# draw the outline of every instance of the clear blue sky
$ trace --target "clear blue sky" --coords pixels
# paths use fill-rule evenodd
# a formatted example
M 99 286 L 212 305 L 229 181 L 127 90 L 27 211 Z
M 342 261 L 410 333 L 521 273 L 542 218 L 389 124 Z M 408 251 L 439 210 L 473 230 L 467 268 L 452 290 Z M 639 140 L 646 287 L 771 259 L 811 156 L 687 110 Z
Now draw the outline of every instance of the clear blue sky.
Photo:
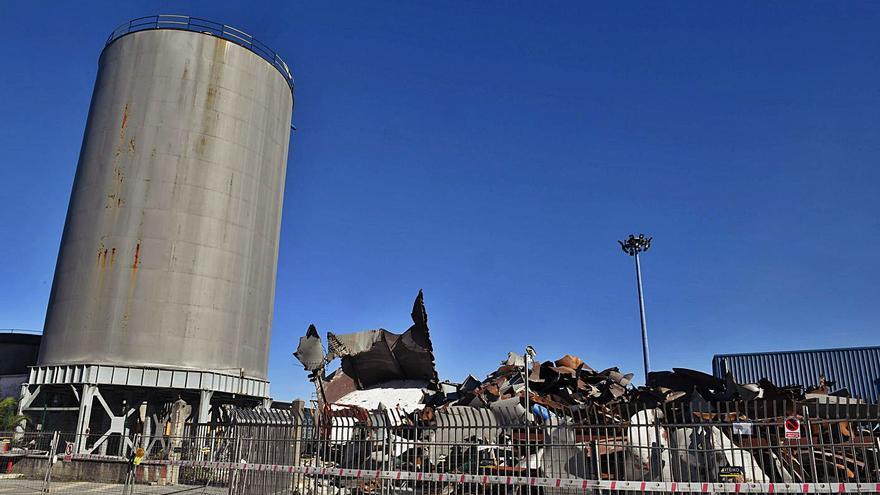
M 648 231 L 656 239 L 643 264 L 654 367 L 709 368 L 712 353 L 878 344 L 878 296 L 880 224 L 880 2 L 729 2 L 592 4 L 550 2 L 377 2 L 247 5 L 243 2 L 4 2 L 0 3 L 0 165 L 0 327 L 41 329 L 100 51 L 111 28 L 133 17 L 157 13 L 185 13 L 226 22 L 252 33 L 284 55 L 297 80 L 294 136 L 286 187 L 270 372 L 275 397 L 307 396 L 313 391 L 290 354 L 311 321 L 323 332 L 407 328 L 411 301 L 424 288 L 441 378 L 462 379 L 469 371 L 482 378 L 510 351 L 532 344 L 544 360 L 575 352 L 596 368 L 641 369 L 633 266 L 615 242 L 630 232 Z

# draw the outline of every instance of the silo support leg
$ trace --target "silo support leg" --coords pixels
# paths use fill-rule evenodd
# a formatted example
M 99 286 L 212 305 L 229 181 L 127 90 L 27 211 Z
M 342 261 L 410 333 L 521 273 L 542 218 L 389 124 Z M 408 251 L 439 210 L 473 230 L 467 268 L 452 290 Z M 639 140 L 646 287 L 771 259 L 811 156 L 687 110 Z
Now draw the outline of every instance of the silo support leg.
M 210 422 L 210 413 L 211 405 L 210 403 L 213 395 L 213 391 L 201 390 L 200 393 L 200 397 L 197 420 L 197 424 L 202 424 Z
M 83 388 L 80 398 L 80 404 L 76 430 L 75 449 L 75 453 L 83 453 L 86 451 L 87 439 L 91 417 L 93 399 L 97 391 L 97 386 L 86 384 Z
M 18 415 L 25 415 L 25 410 L 29 408 L 39 394 L 41 389 L 38 385 L 32 393 L 27 383 L 21 385 L 21 389 L 20 398 L 18 406 Z M 18 440 L 22 438 L 25 431 L 26 422 L 22 421 L 16 425 L 14 438 Z
M 211 399 L 213 395 L 213 391 L 201 390 L 196 421 L 197 425 L 209 423 L 211 419 L 210 413 L 211 409 Z M 206 451 L 205 438 L 199 436 L 196 440 L 196 444 L 198 449 L 197 460 L 205 460 Z M 196 431 L 196 435 L 206 435 L 208 430 L 196 428 L 193 429 Z

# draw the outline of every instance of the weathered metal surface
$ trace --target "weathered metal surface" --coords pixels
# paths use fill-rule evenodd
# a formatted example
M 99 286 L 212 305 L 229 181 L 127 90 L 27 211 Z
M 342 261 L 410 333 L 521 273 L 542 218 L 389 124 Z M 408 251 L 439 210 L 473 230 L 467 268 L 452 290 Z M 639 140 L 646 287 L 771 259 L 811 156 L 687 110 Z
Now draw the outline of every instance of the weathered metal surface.
M 756 382 L 763 378 L 780 385 L 818 385 L 822 374 L 830 381 L 835 383 L 833 388 L 846 388 L 852 396 L 864 399 L 872 403 L 877 403 L 880 386 L 880 347 L 862 347 L 856 348 L 740 354 L 715 355 L 713 359 L 713 374 L 717 377 L 723 377 L 726 372 L 731 372 L 740 383 Z
M 315 326 L 311 324 L 308 329 L 306 335 L 300 338 L 297 350 L 294 355 L 303 365 L 306 370 L 311 371 L 315 371 L 321 369 L 324 365 L 324 354 L 322 342 Z
M 346 334 L 336 334 L 328 332 L 328 353 L 324 360 L 328 363 L 337 358 L 341 358 L 342 363 L 341 368 L 343 373 L 353 379 L 360 389 L 371 387 L 392 380 L 421 380 L 427 382 L 428 388 L 435 389 L 439 382 L 428 325 L 428 317 L 424 304 L 423 294 L 421 289 L 415 299 L 411 316 L 414 324 L 401 334 L 397 334 L 384 329 L 370 330 Z M 311 325 L 305 339 L 298 351 L 299 355 L 305 350 L 302 345 L 320 345 L 320 340 L 315 341 L 318 332 Z M 295 354 L 308 370 L 310 366 L 305 359 Z M 313 343 L 309 344 L 309 337 Z
M 119 364 L 234 372 L 255 379 L 266 379 L 282 202 L 293 100 L 288 82 L 275 68 L 253 52 L 227 40 L 194 32 L 160 29 L 127 34 L 109 44 L 102 54 L 53 284 L 39 359 L 41 365 L 76 364 Z
M 266 381 L 207 371 L 176 370 L 108 365 L 69 365 L 65 366 L 39 366 L 31 368 L 28 383 L 32 385 L 78 385 L 85 384 L 127 386 L 141 388 L 152 388 L 219 392 L 257 397 L 268 397 L 270 385 Z

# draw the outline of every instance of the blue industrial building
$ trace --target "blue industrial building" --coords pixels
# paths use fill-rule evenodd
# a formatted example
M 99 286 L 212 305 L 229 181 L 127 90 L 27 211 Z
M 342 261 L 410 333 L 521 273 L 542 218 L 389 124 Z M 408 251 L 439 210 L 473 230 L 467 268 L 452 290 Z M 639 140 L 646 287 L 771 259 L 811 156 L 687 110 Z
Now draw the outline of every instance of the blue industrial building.
M 715 355 L 712 364 L 714 376 L 721 378 L 729 371 L 741 383 L 753 383 L 765 378 L 778 385 L 802 385 L 806 386 L 818 384 L 820 375 L 835 383 L 835 389 L 846 388 L 852 396 L 876 403 L 880 386 L 880 346 L 849 348 Z

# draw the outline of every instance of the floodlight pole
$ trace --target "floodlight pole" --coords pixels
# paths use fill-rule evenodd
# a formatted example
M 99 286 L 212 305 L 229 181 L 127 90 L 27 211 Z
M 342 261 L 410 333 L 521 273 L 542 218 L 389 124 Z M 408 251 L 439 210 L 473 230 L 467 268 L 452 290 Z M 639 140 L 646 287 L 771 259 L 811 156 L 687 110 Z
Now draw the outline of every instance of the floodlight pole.
M 635 264 L 640 314 L 641 332 L 644 371 L 646 383 L 650 367 L 648 337 L 641 275 L 639 254 L 650 248 L 652 237 L 645 237 L 643 233 L 636 237 L 632 235 L 625 241 L 618 241 L 623 251 L 632 256 L 635 260 Z
M 650 368 L 649 357 L 649 351 L 647 331 L 645 311 L 642 284 L 640 266 L 640 259 L 638 254 L 634 255 L 635 261 L 638 293 L 640 313 L 641 333 L 645 379 L 647 380 L 647 376 Z

